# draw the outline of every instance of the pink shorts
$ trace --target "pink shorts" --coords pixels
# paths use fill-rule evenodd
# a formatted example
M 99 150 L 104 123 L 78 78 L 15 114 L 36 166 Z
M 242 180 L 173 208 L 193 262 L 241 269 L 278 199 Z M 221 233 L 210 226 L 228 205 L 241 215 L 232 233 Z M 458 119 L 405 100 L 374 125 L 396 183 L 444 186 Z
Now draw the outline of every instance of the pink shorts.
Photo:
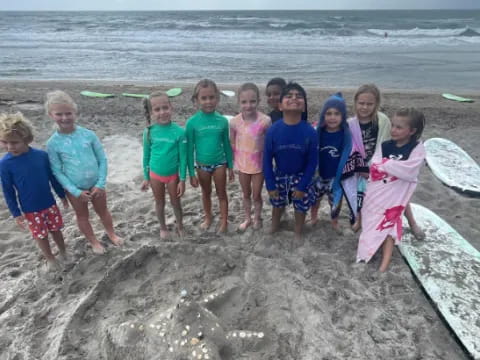
M 153 179 L 161 182 L 167 184 L 178 179 L 178 174 L 176 174 L 168 176 L 162 176 L 150 171 L 149 174 L 151 179 Z
M 35 239 L 43 239 L 47 237 L 49 232 L 60 231 L 63 227 L 63 220 L 60 212 L 56 204 L 46 209 L 37 212 L 25 213 L 24 215 L 28 223 L 30 231 Z

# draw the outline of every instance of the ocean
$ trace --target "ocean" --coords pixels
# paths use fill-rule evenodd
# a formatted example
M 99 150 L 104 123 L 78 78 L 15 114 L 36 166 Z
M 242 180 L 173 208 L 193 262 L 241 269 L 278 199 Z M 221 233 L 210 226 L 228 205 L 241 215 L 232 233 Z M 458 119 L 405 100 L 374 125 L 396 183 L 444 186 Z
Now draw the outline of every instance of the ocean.
M 364 83 L 373 82 L 383 88 L 455 91 L 480 90 L 480 11 L 424 10 L 420 11 L 169 11 L 123 12 L 0 12 L 0 79 L 33 80 L 108 80 L 181 83 L 197 81 L 206 76 L 220 83 L 238 83 L 249 81 L 264 85 L 271 77 L 280 76 L 307 86 L 334 87 L 356 87 Z

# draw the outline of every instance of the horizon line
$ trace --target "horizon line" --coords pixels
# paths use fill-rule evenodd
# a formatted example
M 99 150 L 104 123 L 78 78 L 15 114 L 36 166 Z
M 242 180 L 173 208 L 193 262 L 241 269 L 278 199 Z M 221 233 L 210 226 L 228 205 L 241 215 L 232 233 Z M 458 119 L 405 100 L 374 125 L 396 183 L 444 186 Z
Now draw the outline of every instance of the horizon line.
M 63 9 L 51 9 L 47 10 L 41 9 L 33 9 L 29 10 L 21 9 L 5 9 L 7 10 L 0 9 L 0 12 L 103 12 L 107 11 L 114 12 L 121 12 L 136 11 L 140 12 L 167 11 L 225 11 L 225 12 L 230 11 L 452 11 L 463 11 L 480 10 L 480 6 L 477 8 L 427 8 L 423 9 L 409 8 L 403 8 L 391 9 L 383 8 L 361 9 L 318 9 L 314 8 L 296 9 L 97 9 L 93 10 L 83 9 L 73 9 L 69 10 Z

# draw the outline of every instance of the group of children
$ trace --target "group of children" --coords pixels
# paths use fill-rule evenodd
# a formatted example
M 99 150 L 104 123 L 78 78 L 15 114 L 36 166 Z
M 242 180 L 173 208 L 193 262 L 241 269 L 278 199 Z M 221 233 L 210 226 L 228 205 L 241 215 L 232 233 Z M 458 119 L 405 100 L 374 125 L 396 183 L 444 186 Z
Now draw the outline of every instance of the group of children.
M 173 108 L 168 96 L 162 92 L 154 92 L 143 100 L 147 125 L 143 133 L 143 174 L 142 191 L 152 189 L 162 239 L 169 237 L 165 219 L 165 198 L 168 193 L 176 220 L 176 232 L 182 238 L 184 233 L 181 199 L 188 171 L 191 187 L 201 187 L 204 220 L 200 226 L 205 230 L 211 226 L 213 219 L 211 195 L 213 182 L 219 203 L 220 217 L 217 233 L 226 233 L 228 224 L 227 179 L 233 181 L 235 167 L 243 195 L 244 220 L 237 226 L 240 232 L 251 226 L 256 230 L 262 227 L 262 189 L 265 182 L 272 207 L 271 233 L 277 232 L 285 207 L 293 202 L 295 218 L 295 242 L 299 245 L 307 213 L 311 209 L 311 223 L 317 223 L 320 199 L 326 194 L 331 206 L 331 219 L 334 229 L 339 232 L 338 218 L 343 197 L 349 205 L 352 227 L 356 232 L 362 227 L 356 261 L 368 261 L 383 244 L 383 256 L 380 270 L 385 271 L 389 265 L 394 243 L 400 242 L 402 229 L 401 218 L 404 211 L 415 236 L 422 235 L 408 206 L 425 154 L 420 138 L 425 124 L 424 115 L 414 109 L 407 108 L 397 111 L 391 122 L 379 109 L 381 95 L 375 85 L 364 85 L 355 93 L 354 104 L 355 116 L 347 120 L 346 104 L 340 93 L 333 95 L 324 103 L 316 129 L 308 121 L 307 93 L 299 84 L 274 77 L 266 86 L 266 95 L 271 111 L 268 116 L 259 111 L 260 91 L 254 83 L 245 83 L 238 89 L 237 96 L 240 112 L 229 121 L 216 110 L 220 99 L 220 93 L 214 81 L 203 79 L 194 88 L 192 99 L 198 110 L 186 123 L 185 129 L 172 122 Z M 7 151 L 0 163 L 0 173 L 5 199 L 16 222 L 23 227 L 27 224 L 51 268 L 59 267 L 47 241 L 49 231 L 57 245 L 60 259 L 65 259 L 65 247 L 61 230 L 63 222 L 50 189 L 50 183 L 66 208 L 71 204 L 75 212 L 79 228 L 90 243 L 94 252 L 103 254 L 104 248 L 96 237 L 89 222 L 88 202 L 91 202 L 113 244 L 121 245 L 123 240 L 115 234 L 107 203 L 105 189 L 107 162 L 101 143 L 95 133 L 76 124 L 77 105 L 63 90 L 47 93 L 46 112 L 57 124 L 57 129 L 47 142 L 47 153 L 29 146 L 33 139 L 32 126 L 21 114 L 2 114 L 0 118 L 0 141 Z

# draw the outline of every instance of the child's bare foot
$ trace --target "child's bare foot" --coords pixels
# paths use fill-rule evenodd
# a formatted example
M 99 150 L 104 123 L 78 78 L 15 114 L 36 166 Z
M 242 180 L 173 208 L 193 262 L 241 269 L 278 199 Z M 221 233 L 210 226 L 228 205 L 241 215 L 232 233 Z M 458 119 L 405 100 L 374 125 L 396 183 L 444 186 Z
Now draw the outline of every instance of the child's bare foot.
M 105 253 L 105 248 L 97 241 L 96 243 L 92 243 L 91 245 L 92 247 L 92 251 L 96 254 L 101 255 Z
M 59 252 L 58 255 L 58 259 L 61 264 L 65 265 L 69 260 L 69 258 L 65 251 L 61 252 Z
M 379 268 L 379 272 L 384 273 L 382 272 L 386 272 L 388 268 L 388 264 L 386 265 L 382 264 Z
M 116 246 L 122 246 L 124 242 L 122 238 L 119 237 L 115 234 L 113 234 L 109 236 L 109 237 L 112 243 Z
M 342 235 L 343 233 L 343 232 L 339 224 L 337 219 L 332 219 L 331 222 L 332 226 L 334 230 L 337 234 Z
M 204 231 L 208 230 L 210 227 L 212 223 L 212 219 L 210 218 L 205 218 L 205 219 L 200 225 L 200 229 Z
M 183 228 L 176 227 L 176 230 L 175 231 L 180 240 L 184 240 L 185 238 L 185 233 Z
M 417 240 L 424 240 L 425 238 L 425 232 L 416 224 L 412 226 L 411 225 L 411 230 L 414 236 Z
M 217 235 L 225 234 L 227 231 L 228 227 L 228 223 L 226 222 L 221 222 L 216 233 L 217 233 Z
M 253 222 L 253 228 L 254 230 L 258 230 L 262 228 L 263 225 L 262 220 L 263 219 L 254 219 Z
M 304 245 L 304 240 L 302 235 L 297 234 L 296 233 L 293 241 L 292 244 L 292 250 L 293 250 L 300 247 Z
M 168 230 L 162 230 L 161 228 L 160 233 L 160 239 L 162 240 L 166 240 L 168 238 L 169 234 Z
M 239 225 L 238 229 L 240 232 L 244 232 L 251 224 L 252 222 L 250 218 L 247 218 L 244 222 Z
M 53 259 L 54 260 L 47 260 L 46 264 L 46 268 L 47 272 L 55 272 L 62 271 L 62 268 L 60 264 L 57 260 Z
M 359 231 L 361 226 L 360 221 L 357 219 L 352 226 L 352 229 L 355 233 Z

